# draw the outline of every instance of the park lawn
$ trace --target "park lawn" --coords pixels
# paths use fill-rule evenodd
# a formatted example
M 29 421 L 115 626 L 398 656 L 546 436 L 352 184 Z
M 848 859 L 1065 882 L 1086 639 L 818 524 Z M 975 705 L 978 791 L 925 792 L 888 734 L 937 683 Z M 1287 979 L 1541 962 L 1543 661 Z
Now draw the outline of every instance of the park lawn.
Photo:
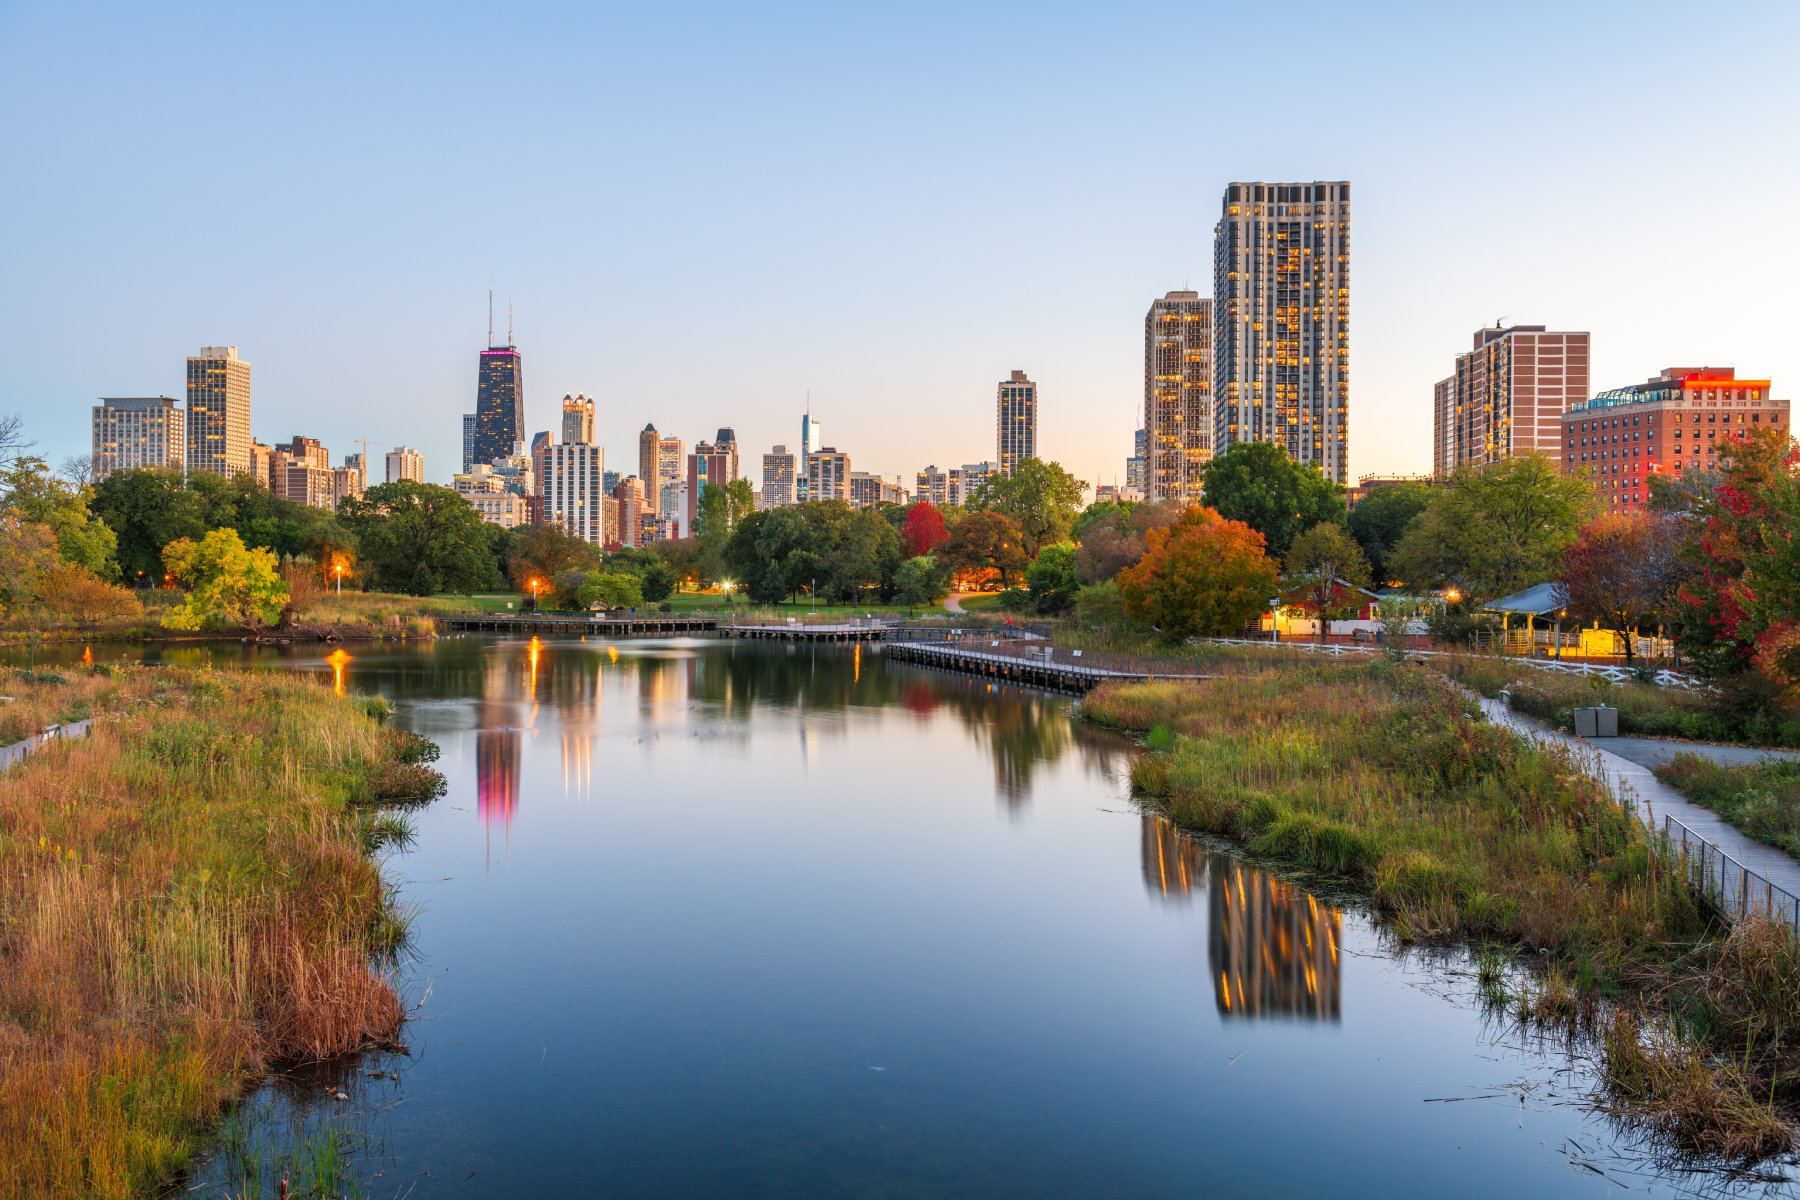
M 371 855 L 399 820 L 377 803 L 430 799 L 443 780 L 424 764 L 436 747 L 379 723 L 386 704 L 339 696 L 313 679 L 293 674 L 190 671 L 164 667 L 104 667 L 62 676 L 17 673 L 4 684 L 19 704 L 44 715 L 80 705 L 96 718 L 91 737 L 52 745 L 0 775 L 0 1197 L 78 1196 L 113 1200 L 161 1193 L 199 1150 L 210 1127 L 256 1073 L 276 1063 L 330 1058 L 393 1039 L 404 1015 L 386 971 L 375 969 L 398 945 L 406 926 Z
M 1435 672 L 1379 658 L 1373 662 L 1296 664 L 1218 677 L 1203 683 L 1105 684 L 1083 700 L 1083 715 L 1104 725 L 1145 734 L 1150 750 L 1131 769 L 1136 790 L 1186 828 L 1234 840 L 1259 855 L 1342 879 L 1366 894 L 1401 939 L 1456 938 L 1519 952 L 1534 966 L 1521 990 L 1508 994 L 1496 970 L 1489 999 L 1523 1020 L 1552 1025 L 1595 1048 L 1616 1109 L 1685 1154 L 1734 1163 L 1753 1162 L 1792 1148 L 1800 1089 L 1800 941 L 1787 926 L 1752 920 L 1728 929 L 1708 912 L 1635 815 L 1559 748 L 1538 745 L 1481 720 L 1472 702 Z

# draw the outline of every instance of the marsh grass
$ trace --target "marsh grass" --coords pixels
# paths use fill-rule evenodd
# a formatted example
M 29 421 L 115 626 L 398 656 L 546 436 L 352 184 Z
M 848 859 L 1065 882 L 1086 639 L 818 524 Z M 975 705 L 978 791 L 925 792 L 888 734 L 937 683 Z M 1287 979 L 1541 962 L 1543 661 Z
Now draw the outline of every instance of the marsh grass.
M 91 738 L 42 751 L 0 777 L 0 1197 L 123 1197 L 151 1193 L 189 1162 L 207 1128 L 252 1073 L 286 1062 L 324 1059 L 393 1040 L 403 1017 L 388 977 L 371 965 L 403 942 L 406 921 L 367 853 L 371 829 L 397 830 L 366 812 L 376 781 L 397 766 L 406 740 L 379 725 L 357 704 L 298 676 L 127 668 L 27 688 L 91 689 L 97 719 Z M 53 705 L 63 701 L 21 694 L 15 703 Z
M 1699 804 L 1715 812 L 1737 828 L 1767 844 L 1800 858 L 1800 761 L 1767 760 L 1754 764 L 1727 767 L 1695 754 L 1683 753 L 1655 772 L 1659 778 Z
M 1476 961 L 1481 994 L 1491 1002 L 1510 1001 L 1519 1021 L 1588 1039 L 1602 1049 L 1620 1109 L 1686 1152 L 1727 1158 L 1759 1157 L 1791 1146 L 1800 1075 L 1800 945 L 1786 927 L 1745 925 L 1728 932 L 1665 862 L 1649 830 L 1563 750 L 1526 741 L 1480 720 L 1472 704 L 1437 673 L 1380 659 L 1363 664 L 1320 664 L 1185 683 L 1106 685 L 1087 696 L 1082 712 L 1099 723 L 1141 733 L 1161 727 L 1173 734 L 1171 747 L 1139 757 L 1132 770 L 1134 785 L 1184 826 L 1233 840 L 1259 855 L 1342 878 L 1368 896 L 1400 940 L 1463 939 L 1484 945 Z M 1674 1031 L 1637 1039 L 1635 1057 L 1610 1060 L 1626 1048 L 1618 1031 L 1603 1036 L 1600 1014 L 1627 1011 L 1640 1028 Z M 1508 993 L 1501 957 L 1522 951 L 1534 966 L 1529 985 Z

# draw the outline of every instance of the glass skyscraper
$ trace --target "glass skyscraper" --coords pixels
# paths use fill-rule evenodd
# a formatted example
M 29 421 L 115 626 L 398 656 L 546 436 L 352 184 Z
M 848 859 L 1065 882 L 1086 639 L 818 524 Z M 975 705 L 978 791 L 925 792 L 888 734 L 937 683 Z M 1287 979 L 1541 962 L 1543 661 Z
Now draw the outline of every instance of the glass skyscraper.
M 524 438 L 523 410 L 522 357 L 514 345 L 492 347 L 480 353 L 477 404 L 466 452 L 470 462 L 464 468 L 477 463 L 488 463 L 515 455 Z

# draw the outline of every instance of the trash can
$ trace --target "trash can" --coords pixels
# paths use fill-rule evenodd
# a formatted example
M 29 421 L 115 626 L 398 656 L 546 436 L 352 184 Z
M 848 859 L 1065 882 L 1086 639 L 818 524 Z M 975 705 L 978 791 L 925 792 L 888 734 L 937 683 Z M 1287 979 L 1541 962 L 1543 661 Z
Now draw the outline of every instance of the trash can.
M 1618 712 L 1616 708 L 1604 706 L 1574 708 L 1573 715 L 1576 736 L 1588 738 L 1618 737 Z

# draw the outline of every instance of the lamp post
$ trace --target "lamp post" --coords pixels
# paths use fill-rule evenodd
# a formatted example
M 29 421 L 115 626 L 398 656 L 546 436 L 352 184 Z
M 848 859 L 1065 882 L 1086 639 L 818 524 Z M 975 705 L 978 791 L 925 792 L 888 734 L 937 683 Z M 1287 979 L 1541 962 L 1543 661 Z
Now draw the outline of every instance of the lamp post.
M 336 580 L 336 593 L 341 596 L 341 586 L 344 567 L 341 562 L 334 565 L 334 569 Z
M 529 580 L 532 599 L 532 611 L 535 613 L 538 609 L 538 596 L 539 580 L 534 577 Z

